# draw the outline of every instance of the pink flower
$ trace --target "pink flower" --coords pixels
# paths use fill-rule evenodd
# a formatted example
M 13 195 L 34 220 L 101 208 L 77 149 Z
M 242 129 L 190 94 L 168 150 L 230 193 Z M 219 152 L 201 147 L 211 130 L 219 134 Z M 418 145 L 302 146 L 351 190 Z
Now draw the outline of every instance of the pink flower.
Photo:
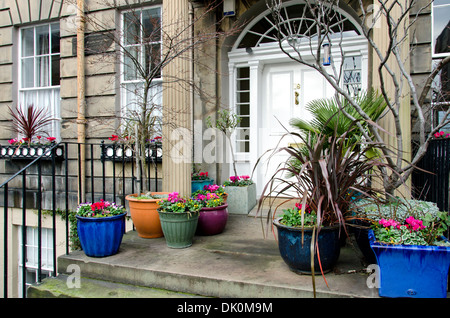
M 394 220 L 390 219 L 389 220 L 383 219 L 382 218 L 379 222 L 379 224 L 385 227 L 394 227 L 399 228 L 400 224 Z
M 230 176 L 230 180 L 233 182 L 236 182 L 240 180 L 241 179 L 237 176 Z
M 244 175 L 240 177 L 241 179 L 246 180 L 250 179 L 251 178 L 247 175 Z
M 119 138 L 119 136 L 117 135 L 113 135 L 108 139 L 112 141 L 117 141 Z
M 311 213 L 312 211 L 311 207 L 307 204 L 306 203 L 305 211 L 303 212 L 307 213 Z M 302 204 L 298 203 L 296 203 L 295 206 L 300 212 L 302 208 Z
M 177 192 L 173 192 L 169 194 L 168 197 L 168 201 L 170 201 L 172 203 L 178 202 L 179 198 L 178 197 L 179 193 Z
M 204 190 L 211 191 L 209 192 L 214 192 L 219 189 L 219 185 L 205 185 L 204 188 Z
M 422 220 L 417 220 L 413 218 L 415 217 L 410 216 L 405 220 L 408 225 L 408 228 L 410 228 L 414 231 L 421 230 L 419 229 L 424 229 L 425 227 L 423 224 Z
M 12 139 L 7 141 L 10 143 L 8 144 L 12 145 L 18 142 L 18 140 L 16 139 Z
M 47 137 L 47 140 L 51 142 L 57 139 L 55 138 L 57 137 Z

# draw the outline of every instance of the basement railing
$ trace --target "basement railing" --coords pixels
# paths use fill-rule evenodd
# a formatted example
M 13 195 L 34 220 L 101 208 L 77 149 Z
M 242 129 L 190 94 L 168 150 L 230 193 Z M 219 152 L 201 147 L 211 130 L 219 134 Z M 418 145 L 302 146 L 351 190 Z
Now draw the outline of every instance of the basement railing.
M 133 152 L 124 145 L 106 144 L 103 141 L 99 144 L 85 144 L 65 142 L 42 147 L 22 147 L 0 146 L 0 159 L 5 159 L 5 170 L 0 176 L 4 180 L 0 186 L 0 201 L 3 197 L 3 297 L 7 299 L 10 288 L 9 283 L 19 283 L 10 281 L 12 269 L 8 267 L 13 262 L 9 259 L 13 253 L 9 249 L 12 236 L 9 230 L 11 213 L 14 208 L 21 210 L 21 221 L 22 227 L 21 238 L 22 244 L 18 253 L 22 259 L 21 278 L 21 295 L 26 298 L 27 278 L 27 269 L 26 265 L 27 255 L 27 210 L 37 211 L 37 283 L 42 282 L 42 218 L 44 212 L 51 215 L 53 242 L 53 262 L 52 277 L 57 275 L 56 222 L 57 212 L 62 214 L 65 224 L 65 253 L 69 254 L 69 212 L 75 210 L 79 202 L 79 195 L 82 191 L 83 184 L 78 177 L 82 168 L 81 155 L 82 146 L 85 146 L 85 167 L 86 175 L 84 184 L 86 196 L 86 200 L 96 201 L 103 199 L 125 205 L 125 195 L 135 192 L 136 185 L 143 181 L 135 177 Z M 158 176 L 158 164 L 162 162 L 161 149 L 161 144 L 149 144 L 146 152 L 148 189 L 157 192 L 160 187 Z

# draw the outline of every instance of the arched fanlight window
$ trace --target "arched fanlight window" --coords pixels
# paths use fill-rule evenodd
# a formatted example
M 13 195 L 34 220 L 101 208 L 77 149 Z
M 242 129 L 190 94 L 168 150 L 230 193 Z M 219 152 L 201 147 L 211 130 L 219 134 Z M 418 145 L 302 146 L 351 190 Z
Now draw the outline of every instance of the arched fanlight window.
M 278 26 L 269 8 L 252 20 L 243 31 L 235 43 L 234 48 L 241 48 L 258 47 L 267 44 L 278 42 L 278 39 L 284 40 L 288 40 L 294 37 L 298 39 L 305 37 L 312 39 L 316 36 L 316 21 L 313 16 L 311 9 L 315 10 L 314 4 L 307 4 L 302 0 L 296 0 L 283 3 L 279 13 L 279 21 Z M 329 21 L 329 32 L 331 36 L 347 37 L 361 35 L 361 29 L 356 17 L 340 7 L 335 6 Z

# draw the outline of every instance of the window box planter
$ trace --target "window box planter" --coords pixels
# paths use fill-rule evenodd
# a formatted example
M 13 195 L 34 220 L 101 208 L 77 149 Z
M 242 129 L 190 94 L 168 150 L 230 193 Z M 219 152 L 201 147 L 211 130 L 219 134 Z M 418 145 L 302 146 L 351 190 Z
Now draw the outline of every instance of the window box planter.
M 48 151 L 55 145 L 53 144 L 46 145 L 33 145 L 29 146 L 25 145 L 15 146 L 11 145 L 7 146 L 0 146 L 0 159 L 19 160 L 32 160 L 42 155 L 45 155 L 41 158 L 44 160 L 52 160 L 52 151 Z M 61 144 L 54 149 L 55 160 L 64 160 L 64 148 Z
M 370 245 L 376 256 L 379 269 L 379 295 L 385 297 L 438 298 L 447 298 L 447 282 L 450 263 L 450 247 L 438 246 L 396 245 L 381 244 L 375 241 L 374 231 L 369 230 L 369 237 Z
M 128 146 L 121 145 L 115 144 L 101 144 L 102 152 L 102 160 L 118 162 L 132 162 L 134 159 L 134 152 L 132 148 Z M 146 162 L 151 162 L 162 163 L 162 146 L 159 144 L 151 144 L 146 147 Z
M 228 207 L 228 212 L 231 214 L 247 214 L 255 207 L 257 202 L 256 197 L 256 184 L 252 184 L 247 186 L 240 187 L 242 186 L 225 186 L 225 191 L 228 195 L 227 201 Z

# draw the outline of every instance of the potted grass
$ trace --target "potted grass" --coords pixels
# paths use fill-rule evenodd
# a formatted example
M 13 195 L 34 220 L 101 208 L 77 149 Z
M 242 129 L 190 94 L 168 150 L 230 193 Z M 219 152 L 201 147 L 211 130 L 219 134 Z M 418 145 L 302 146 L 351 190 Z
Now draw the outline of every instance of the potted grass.
M 226 226 L 228 218 L 228 204 L 224 202 L 224 197 L 219 194 L 213 192 L 203 191 L 198 191 L 192 195 L 192 199 L 198 202 L 202 207 L 200 210 L 198 224 L 196 233 L 200 235 L 214 235 L 222 233 Z M 209 187 L 212 189 L 221 188 L 218 186 L 216 187 Z
M 125 230 L 125 221 L 126 211 L 124 207 L 102 200 L 101 201 L 92 203 L 83 203 L 78 206 L 76 211 L 77 227 L 77 231 L 81 246 L 86 255 L 92 257 L 104 257 L 116 254 L 118 252 Z
M 378 291 L 380 296 L 387 297 L 436 298 L 447 298 L 447 281 L 450 262 L 450 242 L 443 236 L 450 224 L 450 217 L 448 213 L 439 211 L 434 203 L 424 201 L 399 199 L 373 203 L 365 206 L 363 216 L 371 225 L 367 235 L 370 247 L 373 251 L 378 268 Z
M 263 193 L 258 205 L 258 214 L 265 200 L 269 200 L 268 218 L 273 218 L 273 224 L 278 233 L 278 243 L 281 256 L 292 271 L 299 272 L 308 272 L 314 276 L 315 272 L 319 271 L 323 274 L 333 268 L 337 261 L 340 253 L 340 237 L 347 235 L 346 219 L 349 211 L 349 206 L 352 201 L 352 193 L 356 191 L 369 194 L 370 185 L 367 181 L 376 163 L 365 154 L 369 147 L 362 147 L 353 141 L 350 143 L 347 136 L 355 126 L 350 126 L 348 132 L 341 135 L 336 134 L 336 128 L 331 134 L 311 133 L 306 136 L 295 132 L 289 132 L 281 138 L 297 139 L 304 147 L 279 147 L 273 150 L 272 156 L 285 151 L 291 158 L 275 172 L 263 189 Z M 277 198 L 285 198 L 284 202 L 297 202 L 296 208 L 285 211 L 284 217 L 278 217 L 273 209 Z
M 173 192 L 168 195 L 168 198 L 158 201 L 159 206 L 158 211 L 162 229 L 168 248 L 185 248 L 192 245 L 198 222 L 199 214 L 199 210 L 203 207 L 196 200 L 188 199 L 179 196 L 179 192 Z

